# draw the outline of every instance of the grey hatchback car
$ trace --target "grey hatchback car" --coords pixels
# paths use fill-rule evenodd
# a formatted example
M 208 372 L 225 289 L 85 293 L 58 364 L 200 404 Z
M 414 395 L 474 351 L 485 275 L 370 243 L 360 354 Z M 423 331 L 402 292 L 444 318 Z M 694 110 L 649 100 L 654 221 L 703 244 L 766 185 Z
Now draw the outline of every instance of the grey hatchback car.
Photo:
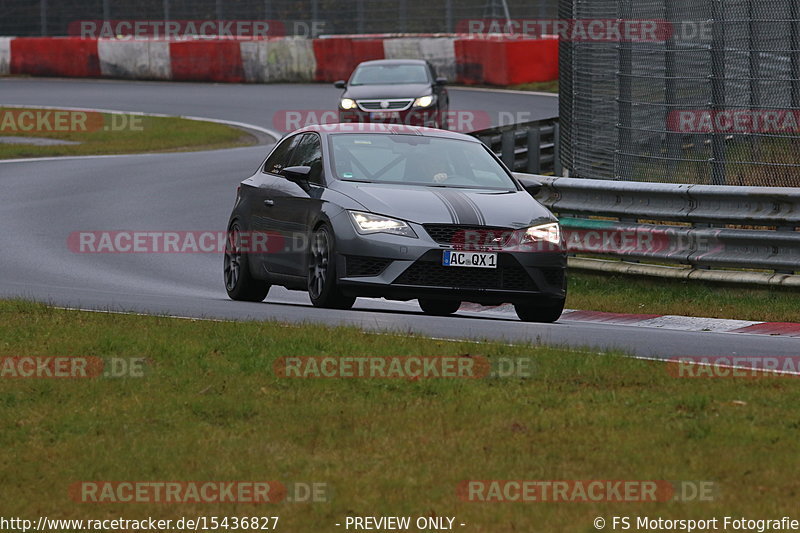
M 228 236 L 224 258 L 224 278 L 228 295 L 235 300 L 262 301 L 272 285 L 308 292 L 314 306 L 341 309 L 350 308 L 357 297 L 380 297 L 396 300 L 417 300 L 424 313 L 449 316 L 465 301 L 486 305 L 511 303 L 523 321 L 553 322 L 562 314 L 566 293 L 566 252 L 557 218 L 531 196 L 537 184 L 511 173 L 493 153 L 475 138 L 452 132 L 411 126 L 378 124 L 334 124 L 306 127 L 283 137 L 252 176 L 241 182 L 227 228 Z

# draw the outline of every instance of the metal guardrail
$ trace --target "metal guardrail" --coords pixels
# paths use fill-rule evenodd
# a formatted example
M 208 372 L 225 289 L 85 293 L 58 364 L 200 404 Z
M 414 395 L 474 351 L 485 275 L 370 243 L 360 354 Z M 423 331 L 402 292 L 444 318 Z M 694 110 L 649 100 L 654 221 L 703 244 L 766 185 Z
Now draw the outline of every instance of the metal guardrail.
M 557 118 L 549 119 L 495 127 L 470 133 L 485 144 L 511 169 L 516 172 L 525 172 L 535 174 L 552 174 L 557 176 L 561 174 L 561 166 L 559 150 L 559 124 Z
M 800 286 L 800 265 L 800 188 L 681 185 L 522 175 L 541 182 L 542 187 L 536 198 L 559 216 L 570 253 L 585 257 L 570 257 L 570 265 L 582 268 L 630 273 L 763 284 Z M 584 256 L 606 259 L 601 262 Z

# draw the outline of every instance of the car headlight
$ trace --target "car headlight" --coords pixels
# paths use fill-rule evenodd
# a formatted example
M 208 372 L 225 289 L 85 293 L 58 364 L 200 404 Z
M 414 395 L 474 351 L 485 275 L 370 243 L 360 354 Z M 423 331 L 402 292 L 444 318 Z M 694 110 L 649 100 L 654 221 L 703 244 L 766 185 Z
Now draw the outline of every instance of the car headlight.
M 434 95 L 427 95 L 415 99 L 414 104 L 413 102 L 414 107 L 421 107 L 423 108 L 431 106 L 434 102 Z
M 523 241 L 523 244 L 530 243 L 547 242 L 553 244 L 561 244 L 561 235 L 559 223 L 550 223 L 541 225 L 530 227 L 525 230 Z
M 349 211 L 350 216 L 358 233 L 363 234 L 386 233 L 410 237 L 417 238 L 416 234 L 410 226 L 404 221 L 374 214 L 355 211 Z
M 348 98 L 342 98 L 340 102 L 340 107 L 344 110 L 348 110 L 356 108 L 357 106 L 356 102 L 352 99 Z
M 563 247 L 560 225 L 557 223 L 548 223 L 540 225 L 534 226 L 515 231 L 507 246 L 505 248 L 510 251 L 538 251 L 542 252 L 561 251 Z

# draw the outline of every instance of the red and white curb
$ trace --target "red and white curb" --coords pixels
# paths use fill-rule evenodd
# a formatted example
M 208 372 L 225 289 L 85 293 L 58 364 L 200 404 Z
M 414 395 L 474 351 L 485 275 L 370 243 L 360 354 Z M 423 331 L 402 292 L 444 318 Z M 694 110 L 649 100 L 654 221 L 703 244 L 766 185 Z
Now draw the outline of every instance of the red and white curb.
M 800 337 L 800 323 L 768 322 L 669 315 L 613 313 L 606 312 L 575 310 L 567 310 L 561 315 L 560 322 L 586 322 L 672 330 L 723 333 L 737 333 L 791 337 Z M 516 316 L 513 307 L 509 304 L 487 307 L 474 304 L 464 303 L 458 313 L 476 316 L 507 318 Z

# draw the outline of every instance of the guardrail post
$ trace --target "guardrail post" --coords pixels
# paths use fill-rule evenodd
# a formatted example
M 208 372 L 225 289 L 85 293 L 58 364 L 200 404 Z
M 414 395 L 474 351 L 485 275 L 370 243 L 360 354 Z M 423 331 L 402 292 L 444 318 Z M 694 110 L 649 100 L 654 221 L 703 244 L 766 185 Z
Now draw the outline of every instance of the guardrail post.
M 554 151 L 554 176 L 562 176 L 563 171 L 562 166 L 560 155 L 560 122 L 555 122 L 553 126 L 553 131 L 554 139 L 553 143 Z
M 540 126 L 537 126 L 528 128 L 527 137 L 527 160 L 526 171 L 530 173 L 537 174 L 541 174 L 541 162 L 540 158 L 541 152 L 541 135 Z
M 501 159 L 511 171 L 515 171 L 515 132 L 512 128 L 508 130 L 503 131 L 501 135 Z

